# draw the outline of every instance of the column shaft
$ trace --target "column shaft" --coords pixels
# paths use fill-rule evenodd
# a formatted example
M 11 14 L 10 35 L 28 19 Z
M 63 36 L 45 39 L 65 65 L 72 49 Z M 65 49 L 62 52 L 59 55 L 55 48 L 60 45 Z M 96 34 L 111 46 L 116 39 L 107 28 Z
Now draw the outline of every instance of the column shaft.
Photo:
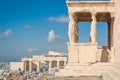
M 59 61 L 57 61 L 57 69 L 59 69 Z
M 64 61 L 64 68 L 66 64 L 66 61 Z
M 90 37 L 90 41 L 94 43 L 98 40 L 95 39 L 97 38 L 96 35 L 97 31 L 96 33 L 96 23 L 97 25 L 96 14 L 98 13 L 94 12 L 90 14 L 92 14 L 92 19 L 91 28 Z
M 29 70 L 31 73 L 32 69 L 32 61 L 29 61 Z
M 40 62 L 38 60 L 37 66 L 37 70 L 39 73 L 40 69 Z
M 24 71 L 26 71 L 26 61 L 24 61 L 24 65 L 23 68 L 24 66 Z
M 74 14 L 76 13 L 69 13 L 69 20 L 70 18 L 69 25 L 69 29 L 68 34 L 70 42 L 71 43 L 77 43 L 78 41 L 78 20 L 76 15 Z
M 51 61 L 49 61 L 49 72 L 51 69 Z

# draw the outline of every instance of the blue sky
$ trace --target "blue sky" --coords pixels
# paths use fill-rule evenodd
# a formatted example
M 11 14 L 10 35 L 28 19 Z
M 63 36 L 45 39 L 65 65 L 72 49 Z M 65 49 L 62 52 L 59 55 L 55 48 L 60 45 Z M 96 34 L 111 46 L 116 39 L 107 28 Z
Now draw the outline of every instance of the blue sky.
M 68 12 L 65 0 L 0 0 L 0 61 L 4 61 L 15 60 L 19 59 L 22 57 L 30 57 L 33 55 L 38 55 L 47 53 L 49 50 L 63 52 L 67 52 L 67 44 L 65 44 L 69 41 L 68 38 L 68 33 L 67 35 L 68 29 Z M 97 26 L 98 35 L 98 39 L 99 45 L 106 45 L 107 43 L 107 37 L 106 39 L 107 33 L 107 27 L 106 23 L 98 23 Z M 79 22 L 81 23 L 78 24 L 80 29 L 79 30 L 80 39 L 79 42 L 88 42 L 89 40 L 90 24 L 89 22 L 83 23 Z M 103 28 L 104 26 L 104 30 Z

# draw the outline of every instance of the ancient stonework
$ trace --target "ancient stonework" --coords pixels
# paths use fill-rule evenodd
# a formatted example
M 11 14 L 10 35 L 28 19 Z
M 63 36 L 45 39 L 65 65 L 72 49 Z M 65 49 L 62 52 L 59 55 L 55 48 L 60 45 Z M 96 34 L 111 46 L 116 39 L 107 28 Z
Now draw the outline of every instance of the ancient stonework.
M 68 7 L 68 11 L 70 19 L 69 26 L 69 32 L 68 30 L 69 38 L 70 42 L 66 43 L 68 44 L 68 62 L 64 69 L 61 70 L 61 69 L 54 75 L 59 76 L 102 76 L 104 80 L 120 80 L 120 0 L 101 1 L 86 1 L 72 0 L 67 0 L 66 2 Z M 78 43 L 78 25 L 77 27 L 78 22 L 91 22 L 90 41 L 89 43 Z M 103 22 L 107 22 L 108 26 L 108 46 L 98 46 L 97 39 L 97 22 L 99 22 L 99 21 Z M 79 39 L 81 39 L 80 37 Z M 104 30 L 104 27 L 103 28 Z
M 70 19 L 69 24 L 69 30 L 68 34 L 70 42 L 71 43 L 77 43 L 78 41 L 78 26 L 77 28 L 78 24 L 77 22 L 78 22 L 77 18 L 75 14 L 70 13 L 69 18 Z

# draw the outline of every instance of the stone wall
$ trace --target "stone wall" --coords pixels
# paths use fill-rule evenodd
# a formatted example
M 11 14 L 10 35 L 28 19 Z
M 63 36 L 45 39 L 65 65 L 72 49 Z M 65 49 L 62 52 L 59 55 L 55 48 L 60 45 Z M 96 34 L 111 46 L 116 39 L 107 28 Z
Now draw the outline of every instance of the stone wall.
M 120 64 L 120 0 L 116 0 L 116 12 L 115 19 L 114 32 L 114 63 Z
M 68 58 L 68 60 L 69 58 L 68 63 L 87 63 L 96 62 L 97 60 L 97 44 L 95 43 L 70 43 L 68 46 L 68 52 L 69 50 Z
M 10 70 L 14 71 L 19 69 L 19 67 L 22 71 L 23 69 L 23 62 L 10 62 Z
M 106 46 L 98 46 L 97 59 L 98 62 L 110 62 L 111 60 L 111 53 L 108 47 Z

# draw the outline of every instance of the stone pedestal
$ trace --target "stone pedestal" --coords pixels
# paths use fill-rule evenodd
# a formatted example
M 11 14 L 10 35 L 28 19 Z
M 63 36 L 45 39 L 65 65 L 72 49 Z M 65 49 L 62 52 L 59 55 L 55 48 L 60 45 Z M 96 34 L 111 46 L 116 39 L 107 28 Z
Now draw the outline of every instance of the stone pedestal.
M 97 60 L 97 43 L 68 43 L 68 52 L 69 50 L 68 57 L 68 64 L 77 63 L 77 64 L 80 63 L 78 64 L 83 63 L 95 63 Z

